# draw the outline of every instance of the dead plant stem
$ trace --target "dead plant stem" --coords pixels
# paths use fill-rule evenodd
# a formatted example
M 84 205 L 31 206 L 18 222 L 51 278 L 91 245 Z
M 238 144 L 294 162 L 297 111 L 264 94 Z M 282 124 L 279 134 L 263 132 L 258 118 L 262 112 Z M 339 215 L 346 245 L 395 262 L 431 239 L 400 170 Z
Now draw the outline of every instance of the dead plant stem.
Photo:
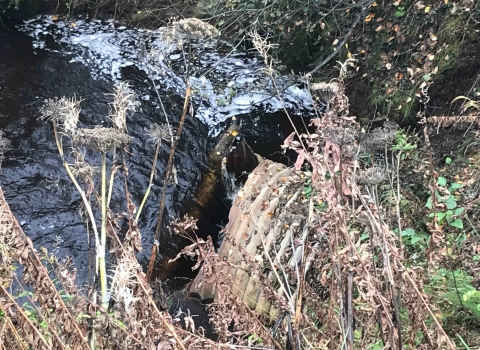
M 166 197 L 166 193 L 168 188 L 168 184 L 173 165 L 173 160 L 175 152 L 179 142 L 180 136 L 182 132 L 188 110 L 189 100 L 191 89 L 187 79 L 187 85 L 182 115 L 180 121 L 176 137 L 171 147 L 170 154 L 167 165 L 165 177 L 163 187 L 162 194 L 160 198 L 160 202 L 157 219 L 157 223 L 155 229 L 155 238 L 158 242 L 160 238 L 163 215 L 165 205 Z M 157 244 L 154 244 L 151 255 L 146 278 L 147 282 L 150 281 L 158 249 Z
M 161 139 L 159 139 L 157 143 L 157 144 L 154 156 L 152 163 L 152 167 L 148 186 L 147 191 L 146 191 L 136 215 L 135 220 L 138 224 L 138 221 L 142 211 L 150 192 L 153 185 L 153 181 L 156 170 L 156 165 L 160 147 L 161 145 Z

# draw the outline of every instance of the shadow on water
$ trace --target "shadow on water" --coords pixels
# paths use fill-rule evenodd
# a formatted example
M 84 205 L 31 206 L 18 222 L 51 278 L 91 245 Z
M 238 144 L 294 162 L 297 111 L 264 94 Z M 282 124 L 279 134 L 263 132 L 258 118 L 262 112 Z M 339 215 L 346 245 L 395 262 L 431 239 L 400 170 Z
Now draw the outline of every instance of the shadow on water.
M 87 238 L 84 225 L 79 217 L 80 198 L 67 176 L 56 148 L 51 125 L 39 120 L 39 109 L 45 99 L 65 96 L 70 97 L 75 95 L 82 99 L 80 121 L 80 127 L 87 127 L 108 122 L 109 104 L 112 100 L 113 83 L 102 80 L 92 80 L 87 67 L 79 63 L 71 63 L 59 53 L 32 49 L 32 39 L 15 30 L 7 31 L 0 27 L 0 127 L 11 141 L 11 150 L 5 154 L 0 182 L 13 212 L 36 247 L 45 247 L 60 258 L 70 255 L 78 271 L 78 283 L 85 283 L 87 274 Z M 168 217 L 182 217 L 188 210 L 188 203 L 194 203 L 195 193 L 203 172 L 208 169 L 207 158 L 215 140 L 208 137 L 208 127 L 197 118 L 187 118 L 175 159 L 179 185 L 168 187 L 164 222 L 169 222 Z M 164 117 L 156 105 L 148 101 L 142 101 L 141 107 L 128 119 L 128 132 L 133 138 L 128 159 L 129 172 L 128 185 L 134 203 L 139 204 L 147 187 L 154 150 L 154 145 L 148 142 L 144 129 L 152 123 L 164 123 Z M 278 161 L 289 162 L 289 158 L 281 153 L 280 146 L 293 129 L 283 113 L 276 114 L 240 116 L 241 132 L 255 152 L 265 157 Z M 138 254 L 139 262 L 145 266 L 148 262 L 153 241 L 153 232 L 157 218 L 158 199 L 163 185 L 163 178 L 169 151 L 168 145 L 163 145 L 160 153 L 155 183 L 139 224 L 142 235 L 143 252 Z M 155 274 L 163 280 L 177 278 L 176 288 L 183 286 L 189 278 L 193 278 L 195 274 L 191 269 L 192 263 L 181 258 L 176 264 L 167 264 L 168 260 L 176 255 L 187 242 L 166 232 L 162 237 L 159 263 Z M 199 223 L 199 235 L 203 237 L 210 235 L 217 239 L 220 228 L 226 224 L 230 203 L 223 188 L 219 187 Z M 178 125 L 183 100 L 177 95 L 164 96 L 165 106 L 174 126 Z M 129 66 L 123 70 L 123 77 L 136 89 L 150 89 L 143 73 Z M 113 212 L 125 212 L 123 179 L 121 175 L 115 184 L 111 207 Z M 100 160 L 97 154 L 86 151 L 86 160 L 99 166 Z M 296 123 L 299 128 L 303 127 L 297 116 Z M 5 23 L 10 28 L 14 28 L 15 23 Z M 228 120 L 222 127 L 228 127 Z

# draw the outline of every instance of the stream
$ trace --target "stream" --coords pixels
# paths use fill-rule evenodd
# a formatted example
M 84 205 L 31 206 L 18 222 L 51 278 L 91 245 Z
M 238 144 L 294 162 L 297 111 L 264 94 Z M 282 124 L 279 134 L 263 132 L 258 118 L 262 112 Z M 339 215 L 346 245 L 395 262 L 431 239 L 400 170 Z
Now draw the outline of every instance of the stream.
M 165 42 L 159 32 L 115 26 L 112 22 L 81 19 L 57 20 L 49 15 L 19 23 L 5 21 L 6 28 L 0 28 L 0 127 L 11 142 L 11 149 L 5 154 L 0 176 L 0 182 L 12 211 L 37 249 L 44 247 L 59 258 L 71 257 L 77 270 L 78 284 L 85 283 L 87 276 L 87 235 L 79 215 L 80 197 L 68 178 L 55 145 L 51 124 L 39 120 L 39 109 L 45 99 L 65 96 L 81 98 L 80 127 L 90 127 L 108 123 L 110 95 L 116 82 L 127 81 L 139 97 L 141 105 L 127 120 L 128 132 L 133 138 L 128 159 L 129 172 L 128 185 L 134 203 L 138 206 L 147 188 L 154 148 L 144 131 L 153 123 L 166 123 L 152 84 L 153 79 L 164 103 L 169 118 L 174 127 L 178 125 L 184 97 L 184 56 L 178 48 Z M 287 161 L 279 147 L 292 129 L 278 98 L 272 98 L 272 83 L 261 71 L 262 63 L 253 53 L 242 52 L 223 40 L 193 42 L 194 61 L 191 72 L 194 107 L 194 116 L 187 117 L 174 162 L 177 172 L 178 185 L 169 185 L 164 218 L 184 216 L 190 203 L 195 203 L 195 193 L 203 173 L 208 171 L 207 158 L 218 134 L 231 124 L 233 115 L 241 127 L 241 132 L 254 151 L 265 157 L 279 161 Z M 153 233 L 157 218 L 157 210 L 170 146 L 163 144 L 160 152 L 155 182 L 139 223 L 142 234 L 143 251 L 137 255 L 142 266 L 147 265 L 153 242 Z M 302 127 L 299 114 L 308 115 L 311 111 L 311 98 L 309 93 L 285 79 L 276 80 L 287 109 L 296 115 L 295 123 Z M 231 195 L 220 190 L 199 234 L 217 236 L 220 228 L 226 224 Z M 160 243 L 160 260 L 165 261 L 177 254 L 185 243 L 165 230 Z M 156 274 L 164 280 L 181 276 L 192 278 L 190 266 L 187 262 L 174 269 L 165 268 L 167 264 L 158 264 Z M 111 206 L 112 212 L 125 212 L 122 175 L 116 181 Z M 100 160 L 96 154 L 86 151 L 86 160 L 99 166 Z M 154 50 L 155 54 L 148 60 L 141 56 Z

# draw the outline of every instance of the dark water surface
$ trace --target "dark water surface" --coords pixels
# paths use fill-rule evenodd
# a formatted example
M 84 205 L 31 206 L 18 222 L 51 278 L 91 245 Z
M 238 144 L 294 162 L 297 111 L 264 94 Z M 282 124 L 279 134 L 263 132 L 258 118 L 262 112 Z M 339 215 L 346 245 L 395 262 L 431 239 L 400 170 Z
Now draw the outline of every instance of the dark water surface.
M 32 48 L 32 38 L 16 30 L 13 23 L 6 22 L 11 31 L 0 27 L 0 127 L 11 141 L 11 150 L 6 153 L 0 176 L 0 183 L 12 210 L 25 231 L 37 248 L 45 247 L 60 258 L 70 256 L 78 270 L 78 283 L 86 281 L 87 268 L 87 239 L 85 226 L 79 217 L 80 197 L 68 177 L 60 159 L 54 140 L 51 124 L 38 120 L 40 108 L 46 98 L 77 96 L 82 99 L 81 107 L 80 128 L 104 123 L 108 125 L 109 104 L 112 100 L 113 83 L 106 80 L 92 78 L 88 67 L 80 63 L 72 63 L 60 53 Z M 188 116 L 175 158 L 175 164 L 178 174 L 178 186 L 169 185 L 164 222 L 170 217 L 182 217 L 188 204 L 194 202 L 195 193 L 203 172 L 208 171 L 207 159 L 208 153 L 215 141 L 209 134 L 209 127 L 199 119 Z M 138 206 L 147 187 L 155 145 L 148 142 L 144 130 L 152 123 L 165 123 L 165 118 L 153 101 L 155 94 L 151 91 L 152 100 L 141 100 L 141 106 L 128 120 L 128 132 L 133 138 L 128 159 L 129 173 L 128 184 L 134 203 Z M 239 117 L 242 121 L 242 132 L 254 150 L 263 156 L 279 160 L 286 159 L 279 151 L 284 138 L 291 132 L 291 126 L 283 114 L 266 114 L 259 111 L 254 114 Z M 157 165 L 157 177 L 139 223 L 142 234 L 143 251 L 137 256 L 143 265 L 147 264 L 153 241 L 152 237 L 157 217 L 158 199 L 161 192 L 169 148 L 163 144 Z M 216 234 L 225 222 L 229 204 L 224 193 L 219 193 L 200 234 Z M 151 89 L 144 73 L 133 67 L 127 67 L 122 70 L 123 80 L 128 81 L 135 90 L 142 91 Z M 186 243 L 166 232 L 161 239 L 161 258 L 165 259 L 175 256 Z M 175 94 L 163 94 L 164 102 L 172 124 L 178 125 L 183 99 Z M 112 212 L 125 212 L 123 177 L 119 171 L 116 181 L 111 206 Z M 188 264 L 180 264 L 179 268 L 158 273 L 165 279 L 175 276 L 192 276 Z M 86 159 L 98 166 L 101 159 L 96 155 L 86 150 Z M 219 126 L 227 127 L 230 122 L 226 121 Z M 161 263 L 160 269 L 167 268 Z

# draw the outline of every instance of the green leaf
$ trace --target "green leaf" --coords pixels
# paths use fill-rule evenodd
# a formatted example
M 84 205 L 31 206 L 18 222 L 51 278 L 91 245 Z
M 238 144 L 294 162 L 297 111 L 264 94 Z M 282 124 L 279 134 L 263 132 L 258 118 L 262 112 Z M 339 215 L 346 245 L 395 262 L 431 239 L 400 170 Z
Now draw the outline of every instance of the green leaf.
M 453 190 L 463 188 L 463 185 L 461 184 L 456 183 L 452 183 L 450 186 L 450 190 Z
M 413 236 L 415 235 L 415 231 L 411 228 L 409 228 L 404 230 L 403 230 L 401 234 L 402 237 L 409 236 Z
M 455 227 L 461 229 L 465 228 L 463 226 L 463 221 L 459 219 L 455 219 L 457 220 L 454 220 L 449 224 L 453 227 Z
M 432 209 L 432 197 L 430 196 L 427 201 L 426 205 L 425 205 L 428 209 Z
M 447 207 L 447 209 L 455 209 L 457 205 L 457 203 L 452 195 L 451 195 L 446 199 L 445 203 Z
M 452 163 L 452 159 L 448 157 L 447 157 L 445 161 L 446 164 L 448 165 Z
M 462 214 L 465 208 L 464 207 L 460 207 L 456 209 L 455 208 L 454 215 L 457 216 L 458 216 Z
M 449 209 L 446 213 L 446 221 L 450 223 L 450 221 L 453 215 L 453 212 L 450 210 Z
M 446 178 L 442 177 L 439 177 L 437 183 L 438 185 L 444 187 L 442 186 L 446 186 L 447 181 Z
M 423 75 L 424 82 L 425 81 L 430 81 L 431 79 L 431 78 L 430 74 L 427 74 Z
M 411 244 L 413 245 L 420 241 L 421 239 L 422 241 L 422 237 L 420 236 L 414 236 L 412 237 L 411 238 Z
M 218 26 L 222 26 L 224 24 L 224 20 L 220 20 L 217 24 Z

